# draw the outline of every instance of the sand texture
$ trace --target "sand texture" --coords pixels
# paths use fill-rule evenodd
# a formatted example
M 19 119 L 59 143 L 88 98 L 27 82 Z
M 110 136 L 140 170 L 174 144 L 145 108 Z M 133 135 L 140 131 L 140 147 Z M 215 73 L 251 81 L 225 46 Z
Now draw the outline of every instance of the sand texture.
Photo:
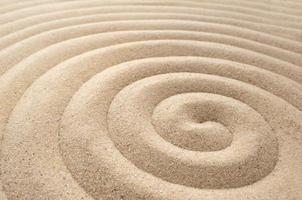
M 302 200 L 302 0 L 296 0 L 24 0 L 0 0 L 0 150 L 1 165 L 0 200 L 212 200 Z

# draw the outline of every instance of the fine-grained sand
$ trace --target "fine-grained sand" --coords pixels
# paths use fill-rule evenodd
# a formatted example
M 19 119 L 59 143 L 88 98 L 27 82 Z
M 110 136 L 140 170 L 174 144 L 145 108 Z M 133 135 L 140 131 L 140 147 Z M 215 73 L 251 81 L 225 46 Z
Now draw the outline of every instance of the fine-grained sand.
M 0 150 L 1 165 L 0 200 L 117 200 L 121 199 L 134 200 L 302 200 L 302 0 L 70 0 L 0 0 L 0 135 L 1 139 Z

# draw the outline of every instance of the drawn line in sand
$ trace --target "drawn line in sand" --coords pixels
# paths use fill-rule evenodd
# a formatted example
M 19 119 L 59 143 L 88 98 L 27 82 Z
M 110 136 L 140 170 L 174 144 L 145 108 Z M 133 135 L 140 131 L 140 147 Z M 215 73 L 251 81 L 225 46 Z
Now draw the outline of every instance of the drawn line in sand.
M 0 73 L 0 92 L 1 178 L 3 190 L 0 198 L 9 199 L 198 199 L 211 200 L 215 199 L 294 200 L 302 198 L 301 188 L 302 182 L 302 81 L 301 4 L 297 1 L 275 1 L 271 3 L 264 1 L 233 0 L 228 4 L 221 0 L 209 1 L 152 1 L 54 1 L 40 1 L 30 0 L 23 2 L 13 1 L 0 4 Z

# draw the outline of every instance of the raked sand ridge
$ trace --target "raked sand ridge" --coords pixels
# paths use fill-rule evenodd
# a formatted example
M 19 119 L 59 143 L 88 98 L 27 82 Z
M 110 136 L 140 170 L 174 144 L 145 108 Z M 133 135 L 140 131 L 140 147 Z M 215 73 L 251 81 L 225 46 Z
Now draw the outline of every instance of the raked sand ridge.
M 109 200 L 125 199 L 170 200 L 302 200 L 302 0 L 168 0 L 164 1 L 158 0 L 0 0 L 0 91 L 1 185 L 0 200 Z

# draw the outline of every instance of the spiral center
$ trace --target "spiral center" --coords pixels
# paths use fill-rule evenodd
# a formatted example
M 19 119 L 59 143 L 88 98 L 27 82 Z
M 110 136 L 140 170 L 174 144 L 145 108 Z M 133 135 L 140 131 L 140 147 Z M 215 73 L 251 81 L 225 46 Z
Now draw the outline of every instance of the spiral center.
M 238 187 L 252 183 L 260 179 L 270 173 L 276 164 L 278 152 L 278 145 L 277 140 L 272 130 L 263 117 L 248 105 L 233 98 L 210 93 L 214 87 L 216 93 L 222 93 L 226 87 L 237 88 L 215 76 L 190 73 L 170 73 L 146 78 L 129 85 L 117 94 L 110 105 L 107 118 L 109 136 L 121 153 L 137 167 L 160 178 L 173 183 L 200 188 L 229 188 Z M 209 151 L 210 148 L 216 149 L 225 148 L 218 151 Z M 179 148 L 180 144 L 186 148 Z M 195 145 L 189 144 L 192 140 Z
M 156 107 L 152 117 L 152 123 L 158 134 L 167 141 L 175 145 L 188 150 L 197 151 L 218 151 L 227 148 L 231 144 L 233 137 L 232 133 L 221 123 L 212 116 L 211 106 L 199 107 L 203 105 L 197 105 L 192 102 L 185 102 L 185 104 L 180 104 L 173 101 L 173 99 L 169 99 L 162 102 Z

